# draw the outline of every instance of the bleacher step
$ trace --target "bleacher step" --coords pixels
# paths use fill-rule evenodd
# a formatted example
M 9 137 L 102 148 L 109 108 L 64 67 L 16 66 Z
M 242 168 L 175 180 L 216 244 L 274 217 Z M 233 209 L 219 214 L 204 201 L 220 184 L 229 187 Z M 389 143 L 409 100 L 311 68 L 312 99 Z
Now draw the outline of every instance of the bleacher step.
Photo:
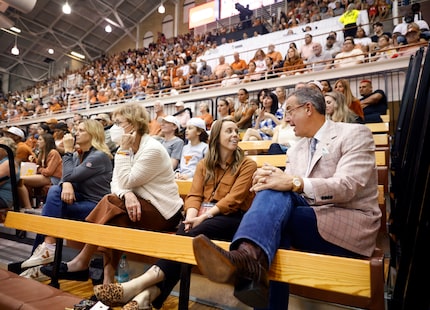
M 14 265 L 23 261 L 29 257 L 32 249 L 32 245 L 22 242 L 11 240 L 4 238 L 0 238 L 0 269 L 11 270 L 15 269 Z

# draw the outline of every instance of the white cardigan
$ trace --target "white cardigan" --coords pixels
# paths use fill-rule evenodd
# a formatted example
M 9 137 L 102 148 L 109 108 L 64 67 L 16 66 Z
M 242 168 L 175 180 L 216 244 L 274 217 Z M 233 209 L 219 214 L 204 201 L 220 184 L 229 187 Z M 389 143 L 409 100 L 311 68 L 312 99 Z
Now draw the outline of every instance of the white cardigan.
M 112 193 L 122 198 L 125 193 L 132 191 L 138 196 L 149 201 L 162 214 L 164 218 L 168 219 L 175 215 L 183 205 L 183 202 L 179 195 L 177 183 L 176 184 L 170 158 L 165 148 L 158 141 L 146 134 L 141 139 L 140 145 L 137 153 L 132 156 L 128 156 L 121 154 L 116 154 L 111 187 Z

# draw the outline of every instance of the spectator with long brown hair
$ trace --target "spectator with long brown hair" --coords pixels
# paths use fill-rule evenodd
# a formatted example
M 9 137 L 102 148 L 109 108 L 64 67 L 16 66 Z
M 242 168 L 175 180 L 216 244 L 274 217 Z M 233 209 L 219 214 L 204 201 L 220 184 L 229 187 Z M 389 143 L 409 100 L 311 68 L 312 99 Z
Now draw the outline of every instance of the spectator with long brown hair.
M 345 79 L 340 79 L 336 81 L 334 86 L 334 90 L 339 92 L 343 94 L 345 97 L 347 105 L 350 109 L 362 119 L 364 119 L 364 115 L 363 110 L 361 106 L 360 100 L 353 95 L 350 86 L 349 81 Z
M 304 69 L 306 67 L 303 60 L 300 55 L 297 49 L 291 46 L 288 50 L 284 60 L 283 69 L 283 75 L 292 75 L 302 73 L 300 70 Z
M 24 208 L 29 209 L 34 206 L 31 205 L 29 192 L 34 195 L 33 191 L 39 188 L 48 187 L 51 185 L 56 185 L 59 183 L 62 176 L 62 159 L 60 154 L 56 148 L 55 141 L 52 135 L 48 133 L 46 133 L 39 136 L 37 140 L 37 145 L 39 152 L 36 160 L 37 168 L 37 172 L 35 175 L 23 176 L 20 178 L 23 180 L 24 186 L 20 187 L 20 200 Z

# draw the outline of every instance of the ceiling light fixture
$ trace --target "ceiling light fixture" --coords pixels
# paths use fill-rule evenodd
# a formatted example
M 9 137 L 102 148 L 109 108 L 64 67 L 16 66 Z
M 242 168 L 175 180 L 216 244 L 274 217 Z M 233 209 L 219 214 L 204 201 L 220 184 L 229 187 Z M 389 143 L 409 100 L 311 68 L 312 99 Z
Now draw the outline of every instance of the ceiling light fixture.
M 85 59 L 85 56 L 77 52 L 73 51 L 72 50 L 71 55 L 72 55 L 76 57 L 81 59 Z
M 54 55 L 54 49 L 50 48 L 48 49 L 48 53 L 52 55 L 53 53 Z
M 70 5 L 69 5 L 67 0 L 66 1 L 64 5 L 63 4 L 62 10 L 64 14 L 69 14 L 71 13 L 71 9 Z
M 160 6 L 158 8 L 158 13 L 163 14 L 165 13 L 165 8 L 162 2 L 161 2 Z
M 109 33 L 112 32 L 112 27 L 110 25 L 106 25 L 105 28 L 105 32 Z
M 16 56 L 17 56 L 21 53 L 20 52 L 17 46 L 17 36 L 15 36 L 15 44 L 13 48 L 11 49 L 11 53 Z
M 13 26 L 9 28 L 11 29 L 9 30 L 11 30 L 17 33 L 21 33 L 21 29 L 18 28 L 14 26 Z

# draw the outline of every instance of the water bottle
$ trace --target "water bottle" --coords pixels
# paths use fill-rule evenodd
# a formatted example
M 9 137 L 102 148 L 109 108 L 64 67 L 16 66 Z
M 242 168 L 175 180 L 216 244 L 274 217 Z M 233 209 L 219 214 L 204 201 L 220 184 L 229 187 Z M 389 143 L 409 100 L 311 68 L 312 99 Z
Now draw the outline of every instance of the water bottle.
M 121 283 L 129 281 L 129 267 L 127 259 L 125 254 L 124 253 L 121 257 L 121 258 L 118 265 L 117 276 L 117 280 L 120 284 Z

